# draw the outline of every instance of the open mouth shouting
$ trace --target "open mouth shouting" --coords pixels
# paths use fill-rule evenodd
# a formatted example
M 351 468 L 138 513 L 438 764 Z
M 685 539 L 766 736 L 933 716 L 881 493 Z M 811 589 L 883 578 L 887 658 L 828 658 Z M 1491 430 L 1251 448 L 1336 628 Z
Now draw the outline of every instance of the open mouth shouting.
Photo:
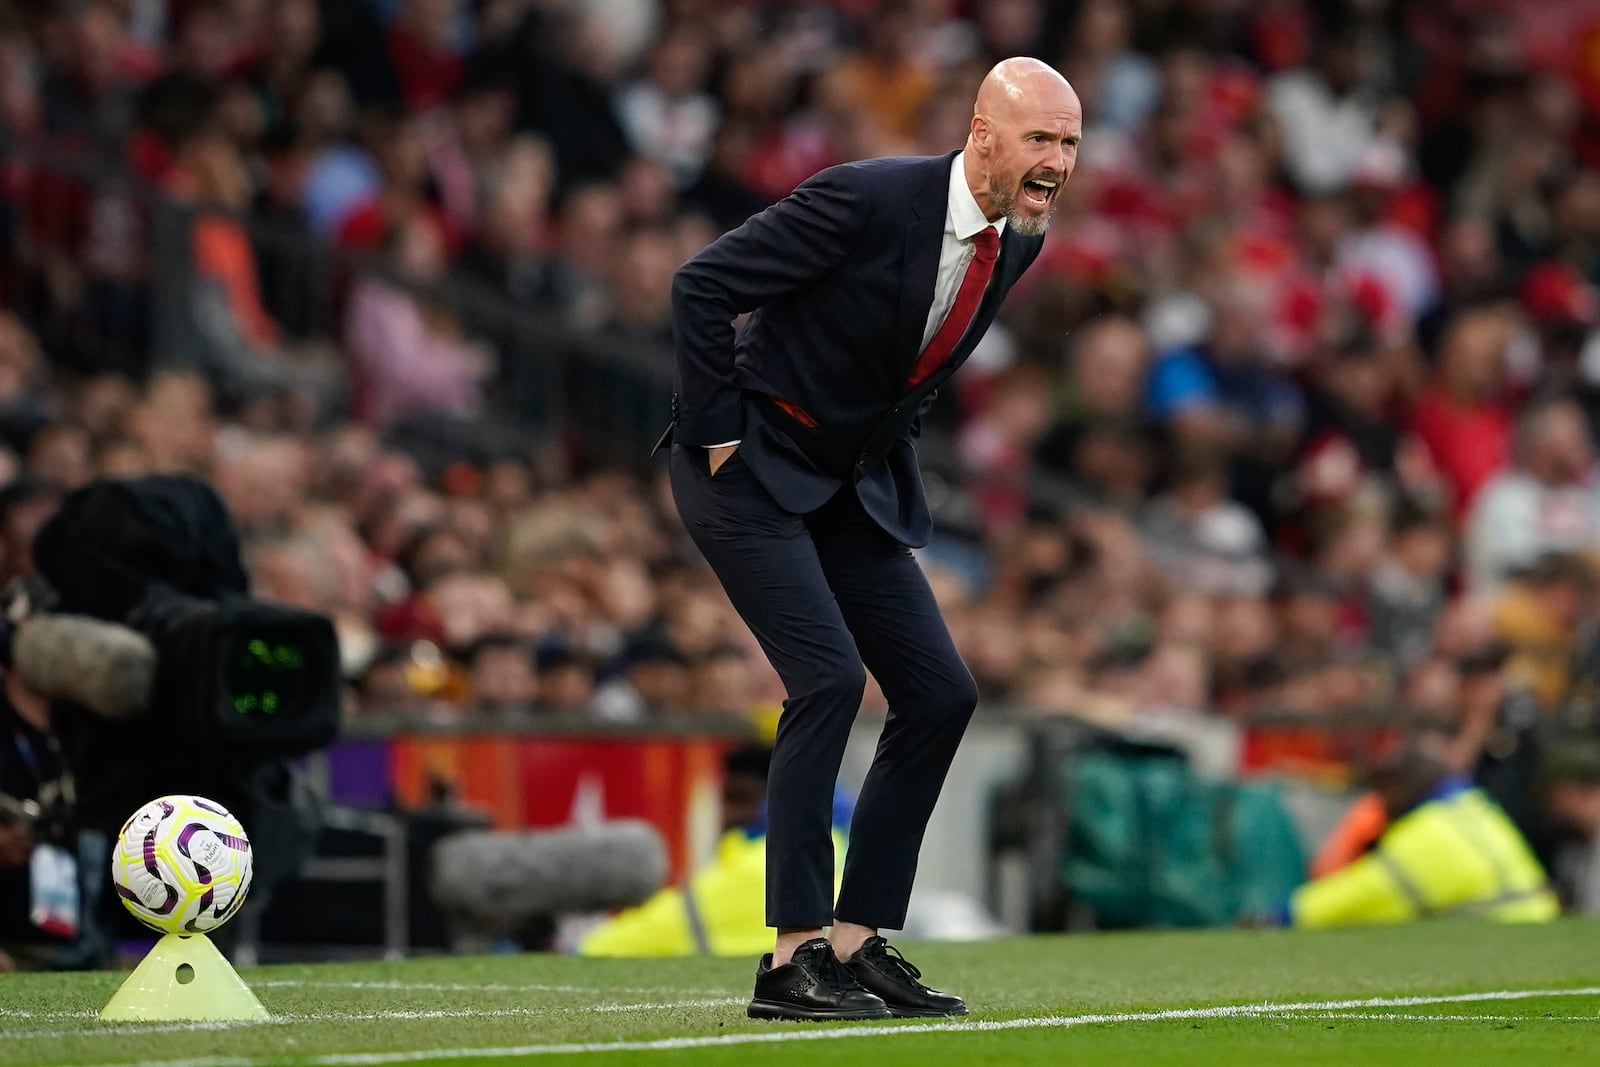
M 1057 194 L 1061 184 L 1059 177 L 1046 173 L 1025 179 L 1022 184 L 1023 198 L 1034 207 L 1039 209 L 1048 208 Z

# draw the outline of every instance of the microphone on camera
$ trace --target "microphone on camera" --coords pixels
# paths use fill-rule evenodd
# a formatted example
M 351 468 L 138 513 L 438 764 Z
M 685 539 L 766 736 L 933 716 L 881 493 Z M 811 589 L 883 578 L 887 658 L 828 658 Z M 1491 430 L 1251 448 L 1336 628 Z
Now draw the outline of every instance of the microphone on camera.
M 528 921 L 542 917 L 598 912 L 636 905 L 651 897 L 664 883 L 669 872 L 665 845 L 657 829 L 642 820 L 618 820 L 598 825 L 549 831 L 471 831 L 453 834 L 434 847 L 431 887 L 434 898 L 445 912 L 480 934 L 509 935 L 525 927 Z
M 10 638 L 10 665 L 28 687 L 47 699 L 73 701 L 108 719 L 123 719 L 147 710 L 156 671 L 158 653 L 145 636 L 126 627 L 79 615 L 33 615 L 16 627 Z

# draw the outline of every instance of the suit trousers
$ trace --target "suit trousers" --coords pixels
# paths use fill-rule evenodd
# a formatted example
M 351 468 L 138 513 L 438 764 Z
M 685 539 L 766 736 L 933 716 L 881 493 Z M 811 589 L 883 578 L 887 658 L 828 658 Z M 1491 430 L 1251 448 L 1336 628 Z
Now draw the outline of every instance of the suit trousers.
M 736 451 L 712 476 L 705 448 L 674 444 L 670 461 L 671 489 L 686 528 L 782 680 L 787 693 L 774 744 L 768 790 L 766 916 L 769 927 L 820 928 L 838 920 L 897 930 L 903 926 L 924 831 L 977 700 L 976 684 L 956 650 L 925 577 L 909 549 L 889 536 L 863 510 L 850 483 L 818 510 L 800 516 L 780 508 Z M 870 670 L 888 700 L 888 716 L 853 816 L 844 874 L 835 906 L 831 812 L 838 771 L 865 686 L 865 670 Z

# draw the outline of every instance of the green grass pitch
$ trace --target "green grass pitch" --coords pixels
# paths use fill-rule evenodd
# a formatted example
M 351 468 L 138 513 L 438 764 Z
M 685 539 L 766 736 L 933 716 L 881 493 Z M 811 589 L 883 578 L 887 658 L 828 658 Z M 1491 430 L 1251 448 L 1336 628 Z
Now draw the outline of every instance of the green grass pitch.
M 965 993 L 974 1008 L 967 1020 L 818 1025 L 757 1023 L 743 1017 L 754 960 L 592 961 L 546 956 L 431 958 L 406 962 L 263 967 L 242 972 L 275 1019 L 262 1025 L 104 1024 L 94 1014 L 121 981 L 117 974 L 0 976 L 0 1065 L 173 1065 L 215 1067 L 274 1065 L 484 1064 L 709 1065 L 786 1062 L 883 1066 L 959 1064 L 1228 1065 L 1490 1065 L 1501 1067 L 1600 1064 L 1600 922 L 1567 921 L 1546 927 L 1514 928 L 1462 923 L 1318 934 L 1224 931 L 1030 938 L 983 944 L 910 946 L 932 983 Z

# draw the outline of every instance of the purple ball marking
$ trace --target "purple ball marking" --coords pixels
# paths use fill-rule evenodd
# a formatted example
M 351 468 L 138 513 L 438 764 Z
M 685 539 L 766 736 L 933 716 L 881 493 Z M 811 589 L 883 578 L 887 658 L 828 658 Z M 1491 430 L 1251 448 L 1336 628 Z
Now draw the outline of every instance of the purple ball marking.
M 145 835 L 142 852 L 144 866 L 147 872 L 159 878 L 160 874 L 156 859 L 155 846 L 156 830 L 152 829 Z
M 189 850 L 189 842 L 196 833 L 210 828 L 200 823 L 189 823 L 181 831 L 177 840 L 177 848 L 184 857 L 190 859 L 194 866 L 200 883 L 208 886 L 212 880 L 212 875 L 208 868 L 194 859 Z
M 167 899 L 159 908 L 151 909 L 155 914 L 162 915 L 166 915 L 172 912 L 178 900 L 179 895 L 177 890 L 168 884 L 162 883 L 164 889 L 167 895 Z
M 239 910 L 250 888 L 253 872 L 247 870 L 228 905 L 218 910 L 217 916 L 219 924 L 225 921 Z
M 172 911 L 178 899 L 178 891 L 161 879 L 161 873 L 156 861 L 155 847 L 156 829 L 146 833 L 143 843 L 143 861 L 146 871 L 158 880 L 166 892 L 167 898 L 162 907 L 151 909 L 155 914 L 165 915 Z M 170 810 L 171 805 L 164 805 Z

